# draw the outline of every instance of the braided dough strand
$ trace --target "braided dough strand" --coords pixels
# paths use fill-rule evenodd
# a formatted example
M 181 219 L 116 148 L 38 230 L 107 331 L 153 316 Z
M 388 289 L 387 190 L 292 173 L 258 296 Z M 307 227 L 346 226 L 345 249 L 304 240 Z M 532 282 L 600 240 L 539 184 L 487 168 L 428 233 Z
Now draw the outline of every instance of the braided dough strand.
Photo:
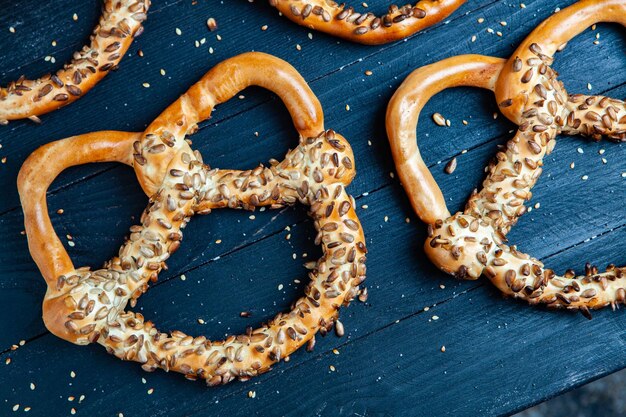
M 6 87 L 0 87 L 0 124 L 7 124 L 9 120 L 28 118 L 38 121 L 37 117 L 71 103 L 81 97 L 106 75 L 109 71 L 117 69 L 119 63 L 131 44 L 134 37 L 139 35 L 142 31 L 141 23 L 146 19 L 151 0 L 105 0 L 102 9 L 102 15 L 90 38 L 90 44 L 83 47 L 81 51 L 75 52 L 72 60 L 61 69 L 54 74 L 49 74 L 35 80 L 28 80 L 23 76 Z
M 311 106 L 303 109 L 289 108 L 295 117 L 294 122 L 302 132 L 319 127 L 315 136 L 300 137 L 299 146 L 288 152 L 284 161 L 246 171 L 212 169 L 202 163 L 200 155 L 183 137 L 167 136 L 168 145 L 154 143 L 147 147 L 139 172 L 162 179 L 138 224 L 130 228 L 130 236 L 115 256 L 101 269 L 75 268 L 53 230 L 47 212 L 44 193 L 54 177 L 67 166 L 101 160 L 114 160 L 137 166 L 141 144 L 146 142 L 146 133 L 103 132 L 71 138 L 50 144 L 34 153 L 21 168 L 19 183 L 30 250 L 48 284 L 43 310 L 47 329 L 61 338 L 82 345 L 97 342 L 120 359 L 138 361 L 148 372 L 158 368 L 180 372 L 190 379 L 202 378 L 210 385 L 224 384 L 236 378 L 243 380 L 263 372 L 313 338 L 318 331 L 325 333 L 334 325 L 339 307 L 352 301 L 365 277 L 366 249 L 364 235 L 354 209 L 354 202 L 345 189 L 354 176 L 354 157 L 347 140 L 331 130 L 323 130 L 321 110 L 316 98 L 293 68 L 283 61 L 257 53 L 236 57 L 217 67 L 197 85 L 159 116 L 147 131 L 155 126 L 175 132 L 181 126 L 191 126 L 210 114 L 209 108 L 236 93 L 234 85 L 247 86 L 260 81 L 252 69 L 261 61 L 273 68 L 263 67 L 273 77 L 272 89 L 291 106 L 303 103 Z M 222 207 L 251 209 L 264 204 L 273 208 L 299 203 L 308 205 L 317 231 L 316 243 L 321 245 L 323 254 L 309 274 L 311 279 L 304 296 L 295 302 L 289 312 L 281 313 L 258 329 L 220 341 L 210 341 L 205 336 L 193 337 L 179 331 L 163 333 L 141 315 L 127 310 L 158 276 L 168 259 L 181 245 L 183 230 L 194 213 L 208 213 Z M 233 74 L 239 74 L 233 84 L 211 86 L 212 81 L 223 79 L 218 68 L 225 69 L 226 82 L 233 83 Z M 59 161 L 49 167 L 45 164 L 50 154 L 59 152 Z M 289 74 L 291 82 L 287 82 L 275 74 Z M 149 151 L 159 145 L 168 146 L 168 150 Z M 165 166 L 159 156 L 169 152 Z M 202 103 L 200 92 L 209 98 Z M 232 73 L 233 66 L 242 66 Z
M 551 307 L 587 310 L 626 302 L 626 269 L 610 265 L 603 274 L 588 264 L 584 276 L 576 277 L 571 269 L 563 276 L 558 276 L 539 261 L 506 244 L 506 235 L 526 209 L 523 203 L 532 197 L 531 190 L 542 172 L 544 156 L 553 151 L 558 133 L 587 135 L 598 141 L 602 135 L 621 142 L 626 138 L 626 108 L 623 101 L 600 96 L 568 95 L 555 73 L 550 67 L 553 52 L 585 27 L 599 21 L 616 21 L 626 26 L 626 0 L 611 0 L 603 3 L 587 0 L 578 3 L 550 17 L 523 42 L 527 49 L 518 48 L 511 59 L 504 64 L 502 60 L 494 61 L 495 71 L 480 74 L 480 65 L 484 65 L 484 57 L 462 56 L 442 61 L 414 72 L 403 84 L 394 96 L 388 112 L 387 128 L 398 170 L 418 216 L 430 225 L 425 250 L 430 259 L 442 270 L 463 279 L 475 279 L 484 274 L 505 294 L 526 300 L 532 304 L 542 303 Z M 505 115 L 520 125 L 517 133 L 496 156 L 488 167 L 482 189 L 471 195 L 464 212 L 449 216 L 440 190 L 430 175 L 422 174 L 426 168 L 414 144 L 414 133 L 419 111 L 431 96 L 441 90 L 432 87 L 435 77 L 444 77 L 443 87 L 459 85 L 476 85 L 493 90 Z M 475 61 L 478 68 L 454 67 L 454 63 Z M 407 98 L 420 93 L 419 101 Z M 470 81 L 482 76 L 482 82 Z M 398 105 L 406 101 L 414 106 Z M 582 27 L 571 25 L 579 21 Z
M 447 17 L 465 2 L 465 0 L 420 0 L 414 5 L 408 4 L 404 6 L 391 5 L 386 14 L 379 17 L 370 12 L 362 13 L 356 12 L 353 7 L 330 0 L 269 0 L 270 5 L 277 8 L 280 12 L 294 22 L 312 29 L 317 30 L 348 40 L 364 44 L 374 45 L 387 43 L 399 40 L 407 37 L 439 22 Z

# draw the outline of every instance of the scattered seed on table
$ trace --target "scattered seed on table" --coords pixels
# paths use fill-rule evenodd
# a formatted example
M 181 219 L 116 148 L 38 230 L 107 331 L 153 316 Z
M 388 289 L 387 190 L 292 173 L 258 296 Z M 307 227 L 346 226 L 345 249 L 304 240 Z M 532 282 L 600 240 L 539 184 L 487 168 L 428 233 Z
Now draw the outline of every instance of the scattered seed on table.
M 447 174 L 451 174 L 456 170 L 457 166 L 457 158 L 455 157 L 447 163 L 445 167 L 445 171 Z
M 446 119 L 439 113 L 434 113 L 432 116 L 433 120 L 437 125 L 442 126 L 446 126 Z
M 213 18 L 209 18 L 207 21 L 207 25 L 208 29 L 212 32 L 216 30 L 217 30 L 218 26 L 216 20 Z

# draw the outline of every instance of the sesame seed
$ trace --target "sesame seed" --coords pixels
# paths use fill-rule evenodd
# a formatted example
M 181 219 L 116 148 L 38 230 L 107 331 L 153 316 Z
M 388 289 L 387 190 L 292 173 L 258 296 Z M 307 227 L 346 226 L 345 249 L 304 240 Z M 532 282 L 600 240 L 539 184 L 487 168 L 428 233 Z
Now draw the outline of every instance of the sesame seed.
M 480 24 L 484 22 L 485 20 L 485 19 L 481 17 L 477 19 L 477 22 Z
M 151 388 L 147 390 L 147 394 L 150 395 L 155 391 L 153 390 L 155 389 Z
M 446 345 L 442 346 L 440 350 L 441 350 L 441 352 L 445 353 L 446 351 L 446 347 L 444 346 Z
M 75 12 L 72 17 L 73 20 L 76 21 L 78 20 L 78 16 Z
M 336 370 L 336 368 L 332 365 L 330 365 L 329 368 L 331 372 L 335 372 Z
M 150 84 L 146 82 L 145 82 L 141 85 L 145 88 L 149 88 L 150 86 Z
M 584 175 L 580 178 L 584 181 L 588 180 L 589 176 L 588 178 L 588 175 Z
M 11 33 L 15 33 L 15 29 L 12 25 L 10 28 L 9 26 L 9 32 Z
M 163 77 L 164 76 L 166 75 L 166 71 L 164 69 L 160 69 L 160 73 Z
M 175 32 L 178 36 L 182 35 L 182 33 L 181 29 L 177 28 L 175 28 Z
M 371 76 L 373 74 L 371 70 L 366 70 L 365 73 L 366 76 Z

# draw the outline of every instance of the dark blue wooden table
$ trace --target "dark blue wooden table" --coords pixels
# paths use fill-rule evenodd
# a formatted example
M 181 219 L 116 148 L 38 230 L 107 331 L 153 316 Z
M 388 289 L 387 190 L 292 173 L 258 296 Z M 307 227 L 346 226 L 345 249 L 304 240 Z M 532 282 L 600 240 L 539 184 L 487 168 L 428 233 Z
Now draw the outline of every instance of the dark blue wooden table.
M 421 251 L 426 228 L 415 218 L 395 174 L 384 129 L 385 106 L 397 86 L 412 69 L 460 53 L 478 53 L 507 57 L 533 27 L 571 0 L 526 0 L 525 8 L 515 1 L 471 0 L 445 22 L 402 42 L 376 47 L 353 45 L 300 27 L 279 16 L 264 0 L 154 0 L 143 34 L 135 42 L 120 67 L 75 104 L 43 117 L 41 126 L 22 120 L 0 128 L 0 311 L 0 415 L 18 415 L 30 408 L 28 415 L 140 416 L 145 415 L 506 415 L 626 366 L 626 315 L 607 309 L 596 313 L 590 322 L 580 314 L 548 311 L 505 299 L 484 280 L 462 283 L 433 268 Z M 247 50 L 269 52 L 289 61 L 301 72 L 323 104 L 328 126 L 344 134 L 354 147 L 358 174 L 349 191 L 356 197 L 369 248 L 367 285 L 370 299 L 341 310 L 346 336 L 319 338 L 314 353 L 300 351 L 269 373 L 250 381 L 211 389 L 175 374 L 143 372 L 137 364 L 120 362 L 98 346 L 78 347 L 52 336 L 43 325 L 40 306 L 46 287 L 28 252 L 15 180 L 23 159 L 42 144 L 75 134 L 106 129 L 139 131 L 217 62 Z M 183 245 L 153 288 L 141 298 L 137 310 L 164 328 L 217 338 L 265 321 L 298 297 L 308 279 L 302 264 L 320 254 L 313 242 L 314 230 L 303 208 L 253 213 L 223 210 L 192 220 Z M 511 232 L 510 240 L 562 273 L 567 267 L 581 270 L 585 262 L 626 264 L 626 190 L 624 145 L 561 137 L 533 194 L 532 209 Z M 129 167 L 103 164 L 70 169 L 52 185 L 48 198 L 54 224 L 77 265 L 98 265 L 114 254 L 147 202 Z M 473 188 L 480 184 L 485 164 L 516 127 L 499 116 L 494 97 L 485 92 L 459 88 L 436 96 L 423 111 L 419 134 L 421 151 L 445 192 L 452 210 L 460 209 Z M 99 14 L 99 2 L 1 0 L 0 5 L 0 81 L 4 84 L 24 73 L 33 76 L 55 69 L 85 42 Z M 286 111 L 277 98 L 259 89 L 251 89 L 217 109 L 192 140 L 210 166 L 243 169 L 282 155 L 297 139 Z M 602 23 L 573 40 L 554 64 L 569 91 L 626 97 L 626 30 Z M 429 116 L 438 111 L 451 121 L 451 127 L 437 127 Z M 460 164 L 452 176 L 443 173 L 443 167 L 454 156 Z M 217 20 L 220 30 L 210 33 L 205 23 L 210 16 Z M 380 13 L 386 6 L 371 0 L 369 8 Z M 252 312 L 251 318 L 240 318 L 241 311 Z

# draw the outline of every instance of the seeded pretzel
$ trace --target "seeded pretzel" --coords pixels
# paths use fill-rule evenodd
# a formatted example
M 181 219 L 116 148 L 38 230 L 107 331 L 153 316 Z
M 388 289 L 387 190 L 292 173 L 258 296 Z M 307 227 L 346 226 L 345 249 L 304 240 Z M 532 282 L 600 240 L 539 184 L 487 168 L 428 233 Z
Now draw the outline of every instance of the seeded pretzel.
M 54 74 L 48 74 L 36 80 L 28 80 L 23 76 L 6 87 L 0 87 L 0 125 L 5 125 L 11 120 L 26 118 L 39 122 L 38 116 L 60 108 L 78 99 L 88 91 L 110 71 L 116 68 L 129 47 L 134 37 L 139 35 L 143 29 L 141 24 L 146 18 L 146 14 L 150 5 L 150 0 L 104 0 L 102 15 L 90 38 L 91 43 L 83 47 L 81 51 L 75 52 L 72 61 Z
M 544 156 L 553 150 L 557 133 L 589 136 L 596 140 L 607 137 L 615 141 L 626 141 L 626 107 L 623 101 L 601 96 L 568 95 L 551 66 L 554 53 L 572 38 L 596 22 L 616 22 L 626 26 L 626 0 L 583 0 L 551 16 L 532 32 L 508 60 L 475 55 L 466 55 L 450 58 L 414 71 L 403 83 L 392 98 L 387 111 L 387 130 L 397 170 L 416 213 L 429 227 L 425 250 L 430 259 L 442 270 L 463 279 L 476 279 L 484 273 L 504 294 L 535 303 L 557 308 L 580 309 L 589 317 L 589 310 L 626 302 L 626 269 L 611 265 L 601 274 L 596 267 L 587 264 L 585 276 L 576 277 L 570 269 L 562 276 L 558 276 L 539 261 L 506 244 L 506 235 L 526 209 L 523 203 L 532 197 L 531 189 L 541 174 Z M 416 126 L 420 111 L 431 97 L 444 89 L 456 86 L 473 86 L 493 90 L 504 115 L 519 125 L 517 133 L 489 166 L 483 188 L 470 197 L 464 212 L 450 215 L 442 193 L 422 159 L 416 144 Z
M 335 324 L 339 308 L 352 300 L 365 276 L 365 241 L 352 198 L 345 189 L 355 175 L 353 154 L 347 140 L 330 130 L 324 130 L 322 110 L 316 97 L 296 70 L 284 61 L 263 53 L 248 53 L 230 59 L 216 66 L 159 116 L 143 133 L 99 132 L 69 138 L 43 146 L 29 157 L 20 171 L 18 181 L 30 251 L 48 285 L 43 305 L 43 318 L 48 329 L 57 336 L 80 345 L 98 342 L 118 358 L 140 362 L 145 370 L 160 368 L 180 372 L 190 379 L 204 378 L 209 386 L 226 383 L 236 378 L 243 380 L 264 372 L 307 342 L 312 346 L 316 332 L 325 333 Z M 323 254 L 309 274 L 311 279 L 304 296 L 296 301 L 289 312 L 280 314 L 260 328 L 220 341 L 211 341 L 204 337 L 192 337 L 180 331 L 162 333 L 140 314 L 127 310 L 158 276 L 166 261 L 181 245 L 183 229 L 194 213 L 205 214 L 222 207 L 252 210 L 261 206 L 278 208 L 299 202 L 308 205 L 318 233 L 315 242 L 322 246 Z M 70 166 L 99 161 L 117 161 L 133 166 L 142 187 L 152 197 L 139 225 L 131 227 L 129 238 L 119 251 L 102 269 L 76 268 L 53 230 L 47 211 L 45 192 L 58 173 Z M 288 108 L 300 137 L 299 145 L 288 153 L 283 161 L 245 171 L 212 169 L 203 164 L 200 152 L 192 150 L 185 136 L 196 131 L 198 122 L 210 117 L 213 108 L 252 84 L 263 87 L 279 95 Z
M 408 4 L 404 6 L 391 5 L 387 13 L 380 17 L 370 12 L 360 13 L 355 11 L 353 7 L 330 0 L 269 0 L 271 6 L 275 7 L 284 15 L 298 24 L 358 43 L 374 45 L 400 40 L 437 23 L 446 18 L 467 0 L 420 0 L 414 5 Z

